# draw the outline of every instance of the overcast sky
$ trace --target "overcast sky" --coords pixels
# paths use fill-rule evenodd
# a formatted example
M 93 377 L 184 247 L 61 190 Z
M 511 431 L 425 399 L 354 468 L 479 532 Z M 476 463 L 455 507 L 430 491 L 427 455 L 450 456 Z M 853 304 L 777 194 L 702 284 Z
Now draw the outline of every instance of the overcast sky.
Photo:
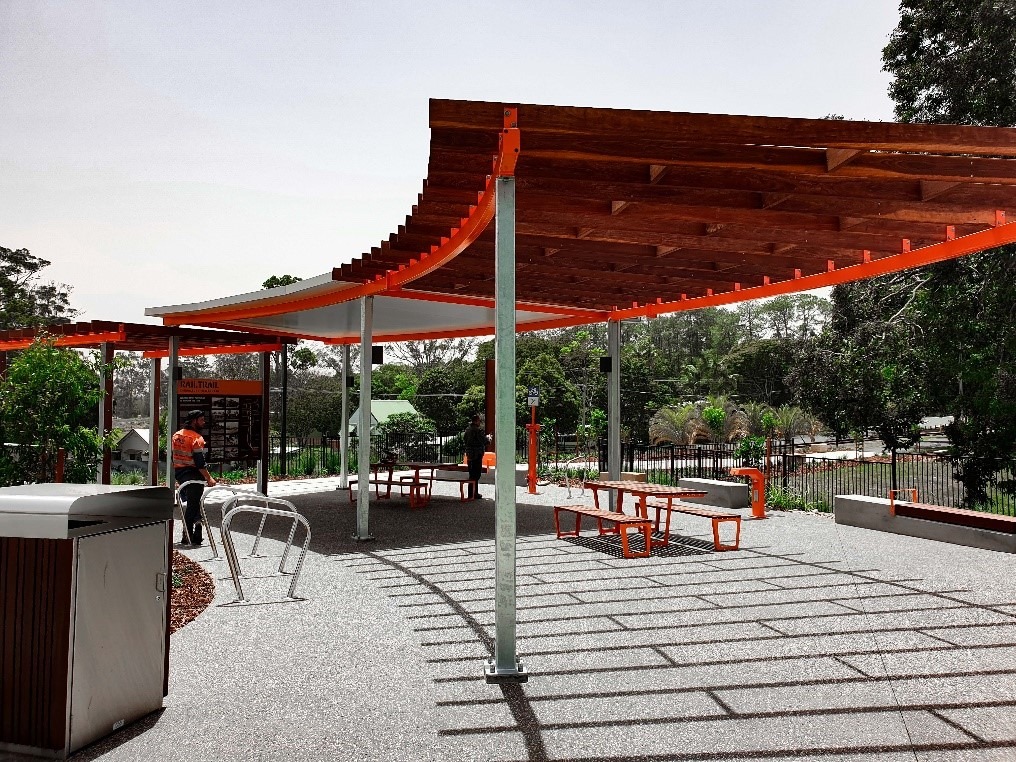
M 255 290 L 270 274 L 316 275 L 363 253 L 393 232 L 411 208 L 427 170 L 429 97 L 583 106 L 803 117 L 841 114 L 854 119 L 892 120 L 880 53 L 898 18 L 893 0 L 671 0 L 611 2 L 250 2 L 119 2 L 0 0 L 0 246 L 25 249 L 52 262 L 46 277 L 73 285 L 72 302 L 90 320 L 146 321 L 144 307 L 195 301 Z

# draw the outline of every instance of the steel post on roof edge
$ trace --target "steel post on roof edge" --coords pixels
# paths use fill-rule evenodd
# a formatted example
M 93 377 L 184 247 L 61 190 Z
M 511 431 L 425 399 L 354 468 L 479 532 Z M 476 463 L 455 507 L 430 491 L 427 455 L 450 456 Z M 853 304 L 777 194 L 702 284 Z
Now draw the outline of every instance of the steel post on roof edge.
M 348 489 L 348 474 L 349 414 L 348 369 L 350 357 L 350 349 L 348 344 L 342 346 L 341 357 L 342 361 L 341 382 L 342 391 L 341 408 L 340 453 L 340 481 L 338 489 Z
M 361 314 L 360 390 L 359 420 L 357 424 L 358 444 L 358 470 L 356 532 L 354 539 L 358 541 L 366 541 L 375 539 L 369 532 L 369 516 L 371 429 L 371 370 L 373 318 L 373 296 L 365 296 L 360 298 Z
M 609 479 L 618 481 L 621 471 L 620 401 L 621 379 L 621 368 L 620 347 L 621 321 L 614 319 L 607 322 L 608 354 L 611 363 L 610 371 L 607 375 L 608 421 L 608 456 L 607 460 Z M 615 507 L 612 491 L 610 509 Z
M 495 453 L 496 459 L 495 476 L 495 638 L 493 658 L 487 660 L 484 672 L 486 683 L 527 682 L 528 675 L 516 652 L 516 532 L 515 439 L 515 181 L 514 177 L 496 177 L 495 213 Z
M 174 489 L 174 478 L 172 444 L 172 438 L 178 416 L 176 392 L 176 382 L 179 369 L 179 347 L 180 339 L 176 336 L 171 336 L 168 341 L 168 355 L 167 368 L 168 374 L 166 436 L 167 449 L 166 454 L 166 483 L 168 488 Z
M 113 365 L 115 350 L 115 345 L 110 342 L 102 342 L 100 346 L 100 353 L 102 396 L 99 405 L 99 419 L 98 432 L 101 437 L 105 438 L 112 432 L 113 396 Z M 111 484 L 111 447 L 105 441 L 102 446 L 101 457 L 98 467 L 97 480 L 98 484 Z
M 149 463 L 148 486 L 159 486 L 159 442 L 160 430 L 159 411 L 161 379 L 161 358 L 150 358 L 150 402 L 149 447 Z M 167 419 L 167 429 L 169 424 Z

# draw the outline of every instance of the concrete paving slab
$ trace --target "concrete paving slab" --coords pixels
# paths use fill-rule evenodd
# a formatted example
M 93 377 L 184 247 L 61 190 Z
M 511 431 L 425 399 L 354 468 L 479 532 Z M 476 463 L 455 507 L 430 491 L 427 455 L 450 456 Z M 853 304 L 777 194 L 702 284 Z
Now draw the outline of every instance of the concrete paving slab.
M 1013 597 L 997 583 L 1011 574 L 1011 558 L 973 549 L 839 526 L 825 517 L 789 512 L 744 525 L 745 550 L 721 554 L 688 545 L 691 555 L 622 560 L 608 554 L 617 550 L 555 539 L 550 505 L 564 502 L 565 490 L 547 486 L 536 497 L 518 493 L 519 651 L 533 675 L 526 686 L 486 686 L 479 674 L 493 638 L 493 503 L 459 504 L 456 492 L 438 493 L 427 510 L 411 511 L 396 499 L 371 512 L 372 544 L 351 541 L 355 520 L 346 495 L 320 483 L 282 486 L 311 522 L 314 537 L 295 603 L 270 603 L 288 580 L 267 577 L 272 559 L 245 562 L 255 578 L 245 582 L 262 606 L 212 607 L 173 637 L 171 691 L 165 710 L 86 752 L 80 759 L 427 760 L 630 760 L 655 755 L 657 759 L 983 760 L 1016 758 L 1016 731 L 1006 724 L 1015 697 Z M 217 603 L 233 599 L 224 563 L 204 563 L 218 578 Z M 279 553 L 282 530 L 269 528 L 266 552 Z M 935 590 L 950 597 L 937 609 Z M 853 613 L 840 604 L 859 605 L 866 613 Z

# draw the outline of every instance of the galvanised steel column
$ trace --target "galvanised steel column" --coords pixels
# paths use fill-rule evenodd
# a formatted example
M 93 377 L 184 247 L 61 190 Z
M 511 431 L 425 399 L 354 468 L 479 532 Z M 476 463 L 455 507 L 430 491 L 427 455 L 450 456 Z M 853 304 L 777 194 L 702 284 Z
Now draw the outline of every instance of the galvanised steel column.
M 112 365 L 114 360 L 114 343 L 104 342 L 100 346 L 100 360 L 102 367 L 102 372 L 100 377 L 103 393 L 99 406 L 99 413 L 98 432 L 101 437 L 106 437 L 111 433 L 112 429 L 114 374 Z M 107 443 L 102 446 L 101 458 L 97 470 L 97 483 L 107 485 L 111 483 L 111 448 Z
M 339 489 L 346 489 L 348 485 L 348 456 L 349 434 L 349 413 L 348 404 L 349 400 L 348 385 L 348 370 L 350 358 L 350 347 L 345 343 L 342 347 L 342 361 L 341 382 L 342 390 L 341 413 L 340 448 L 340 480 Z
M 357 424 L 358 438 L 357 528 L 354 540 L 365 541 L 374 539 L 369 533 L 370 452 L 371 446 L 370 424 L 372 419 L 371 412 L 371 376 L 373 305 L 373 297 L 361 297 L 361 341 L 360 364 L 360 416 Z
M 621 338 L 621 321 L 612 320 L 607 322 L 608 354 L 611 359 L 611 371 L 608 375 L 608 417 L 608 471 L 609 479 L 616 480 L 620 479 L 621 469 L 620 398 L 621 386 L 621 360 L 620 356 Z M 611 509 L 616 508 L 612 494 L 611 499 Z
M 495 452 L 497 464 L 495 471 L 495 647 L 494 658 L 487 660 L 484 677 L 488 683 L 524 682 L 529 678 L 516 654 L 516 523 L 515 448 L 515 383 L 516 379 L 515 344 L 515 177 L 496 177 L 495 243 Z
M 149 456 L 149 463 L 148 486 L 159 486 L 159 449 L 160 423 L 159 419 L 160 405 L 161 370 L 161 358 L 151 358 L 150 363 L 150 412 L 149 441 L 150 445 Z M 171 428 L 167 419 L 167 429 Z
M 179 370 L 178 358 L 179 352 L 179 337 L 174 336 L 169 339 L 167 366 L 168 377 L 166 437 L 167 449 L 166 457 L 167 479 L 167 485 L 170 489 L 174 489 L 174 478 L 172 444 L 172 436 L 176 429 L 178 417 L 176 389 L 176 383 Z

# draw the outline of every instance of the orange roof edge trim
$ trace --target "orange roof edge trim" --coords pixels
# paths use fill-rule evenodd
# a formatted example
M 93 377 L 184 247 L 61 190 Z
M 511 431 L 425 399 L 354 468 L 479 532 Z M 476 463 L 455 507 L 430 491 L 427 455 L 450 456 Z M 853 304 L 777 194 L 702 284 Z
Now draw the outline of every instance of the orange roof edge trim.
M 947 240 L 918 249 L 911 249 L 899 254 L 847 266 L 835 270 L 749 288 L 649 306 L 636 309 L 617 310 L 610 313 L 610 320 L 625 320 L 724 305 L 832 286 L 922 266 L 979 252 L 1016 241 L 1016 223 L 1007 223 L 962 237 Z
M 277 342 L 254 345 L 239 345 L 215 346 L 180 349 L 177 356 L 219 355 L 269 352 L 282 350 L 282 344 Z M 149 350 L 142 353 L 142 357 L 148 359 L 159 359 L 168 357 L 168 350 Z
M 361 298 L 393 292 L 439 268 L 456 257 L 480 236 L 494 217 L 495 209 L 495 178 L 513 176 L 521 148 L 520 130 L 517 126 L 517 107 L 505 107 L 504 128 L 499 138 L 499 152 L 493 159 L 493 169 L 479 198 L 476 206 L 457 228 L 451 228 L 449 237 L 440 236 L 440 244 L 410 260 L 409 264 L 395 267 L 382 276 L 358 286 L 300 299 L 299 294 L 258 305 L 227 307 L 163 316 L 163 324 L 170 326 L 192 323 L 196 318 L 206 325 L 208 321 L 222 322 L 271 316 L 328 306 Z
M 492 336 L 496 332 L 492 326 L 485 326 L 468 329 L 440 331 L 430 331 L 402 333 L 375 334 L 372 338 L 373 343 L 382 343 L 485 336 Z M 588 316 L 574 316 L 520 323 L 516 327 L 516 333 L 570 327 L 606 321 L 607 313 L 603 312 L 595 318 Z M 325 340 L 325 343 L 335 345 L 351 345 L 361 342 L 357 335 L 345 338 Z
M 114 343 L 126 341 L 126 333 L 124 329 L 116 332 L 97 333 L 80 335 L 70 335 L 53 337 L 53 345 L 60 347 L 83 347 L 107 343 Z M 25 349 L 31 346 L 38 337 L 5 341 L 0 341 L 0 351 L 11 351 Z

